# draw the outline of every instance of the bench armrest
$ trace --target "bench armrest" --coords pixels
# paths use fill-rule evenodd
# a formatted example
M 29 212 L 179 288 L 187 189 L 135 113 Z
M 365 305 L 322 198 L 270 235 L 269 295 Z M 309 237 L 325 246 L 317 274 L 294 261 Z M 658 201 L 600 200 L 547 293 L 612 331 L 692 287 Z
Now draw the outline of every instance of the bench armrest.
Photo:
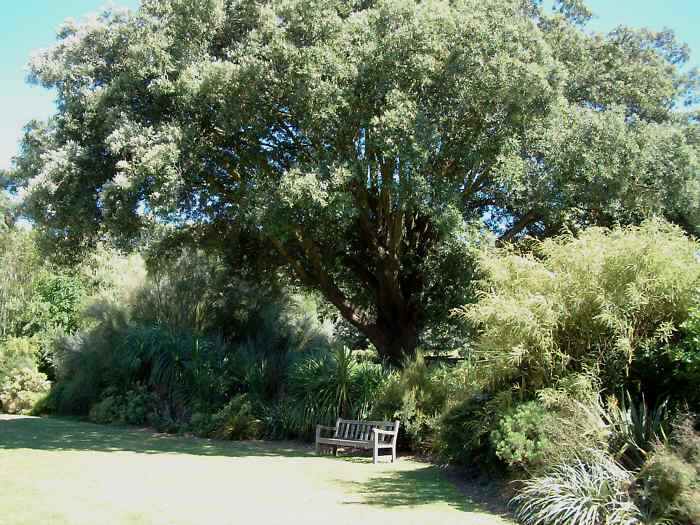
M 330 431 L 335 432 L 336 428 L 336 427 L 317 425 L 316 428 L 316 437 L 322 437 L 322 434 L 326 431 Z
M 380 441 L 380 436 L 391 436 L 391 438 L 387 441 L 393 445 L 396 443 L 397 438 L 398 430 L 391 431 L 375 428 L 373 428 L 373 435 L 372 440 L 376 443 Z M 385 440 L 384 443 L 388 443 Z

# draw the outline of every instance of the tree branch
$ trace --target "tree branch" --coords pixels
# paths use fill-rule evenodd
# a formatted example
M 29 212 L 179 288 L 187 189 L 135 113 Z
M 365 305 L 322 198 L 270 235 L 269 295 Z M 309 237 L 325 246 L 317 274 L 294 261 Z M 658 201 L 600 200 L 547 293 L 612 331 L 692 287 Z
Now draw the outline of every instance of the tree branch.
M 506 243 L 511 241 L 514 237 L 532 223 L 540 219 L 540 215 L 533 210 L 531 210 L 520 218 L 516 223 L 499 237 L 496 243 L 497 246 L 502 246 Z

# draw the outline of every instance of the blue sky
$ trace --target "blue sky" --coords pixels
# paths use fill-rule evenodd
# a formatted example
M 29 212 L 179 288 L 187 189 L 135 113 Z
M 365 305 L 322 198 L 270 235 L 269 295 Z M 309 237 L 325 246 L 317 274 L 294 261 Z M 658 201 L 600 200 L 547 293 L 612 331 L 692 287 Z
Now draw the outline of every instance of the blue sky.
M 0 168 L 8 167 L 12 156 L 16 154 L 22 127 L 33 118 L 46 119 L 54 110 L 52 93 L 40 87 L 27 84 L 25 80 L 25 65 L 32 52 L 50 46 L 54 40 L 55 30 L 65 18 L 80 19 L 83 15 L 96 12 L 107 3 L 103 0 L 10 0 L 12 7 L 5 6 L 0 21 Z M 691 46 L 691 65 L 700 67 L 700 0 L 588 0 L 589 4 L 598 17 L 591 23 L 591 28 L 600 31 L 606 31 L 618 25 L 643 26 L 655 29 L 672 28 L 680 39 Z M 139 0 L 112 0 L 112 5 L 136 8 Z

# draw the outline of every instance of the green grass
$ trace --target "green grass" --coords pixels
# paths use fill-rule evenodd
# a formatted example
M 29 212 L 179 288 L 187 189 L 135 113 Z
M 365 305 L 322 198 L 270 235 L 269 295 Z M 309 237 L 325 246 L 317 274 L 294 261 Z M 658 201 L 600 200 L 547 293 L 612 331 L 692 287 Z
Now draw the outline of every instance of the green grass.
M 316 457 L 310 447 L 290 442 L 257 442 L 235 443 L 156 435 L 144 430 L 119 428 L 55 418 L 7 418 L 0 415 L 0 521 L 3 525 L 40 524 L 60 525 L 103 524 L 330 524 L 459 524 L 488 525 L 507 524 L 504 519 L 481 511 L 452 485 L 435 466 L 406 459 L 374 466 L 369 457 L 354 457 L 351 461 L 327 456 Z

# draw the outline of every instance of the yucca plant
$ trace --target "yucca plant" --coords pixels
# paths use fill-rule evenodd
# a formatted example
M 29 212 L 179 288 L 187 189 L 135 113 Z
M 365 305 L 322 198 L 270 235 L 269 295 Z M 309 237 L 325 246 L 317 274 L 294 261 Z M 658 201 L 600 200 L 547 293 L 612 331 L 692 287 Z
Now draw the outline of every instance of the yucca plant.
M 611 449 L 615 458 L 628 468 L 637 469 L 641 467 L 649 455 L 657 444 L 667 442 L 668 412 L 667 408 L 668 400 L 664 398 L 651 407 L 646 403 L 643 394 L 640 400 L 634 401 L 629 392 L 624 392 L 619 401 L 613 397 L 610 401 L 606 417 L 612 436 L 610 442 Z
M 631 500 L 628 491 L 633 481 L 633 475 L 608 456 L 593 450 L 586 460 L 577 460 L 569 464 L 561 464 L 552 468 L 546 475 L 524 481 L 524 488 L 510 501 L 516 507 L 515 515 L 524 525 L 631 525 L 639 523 L 639 510 Z

